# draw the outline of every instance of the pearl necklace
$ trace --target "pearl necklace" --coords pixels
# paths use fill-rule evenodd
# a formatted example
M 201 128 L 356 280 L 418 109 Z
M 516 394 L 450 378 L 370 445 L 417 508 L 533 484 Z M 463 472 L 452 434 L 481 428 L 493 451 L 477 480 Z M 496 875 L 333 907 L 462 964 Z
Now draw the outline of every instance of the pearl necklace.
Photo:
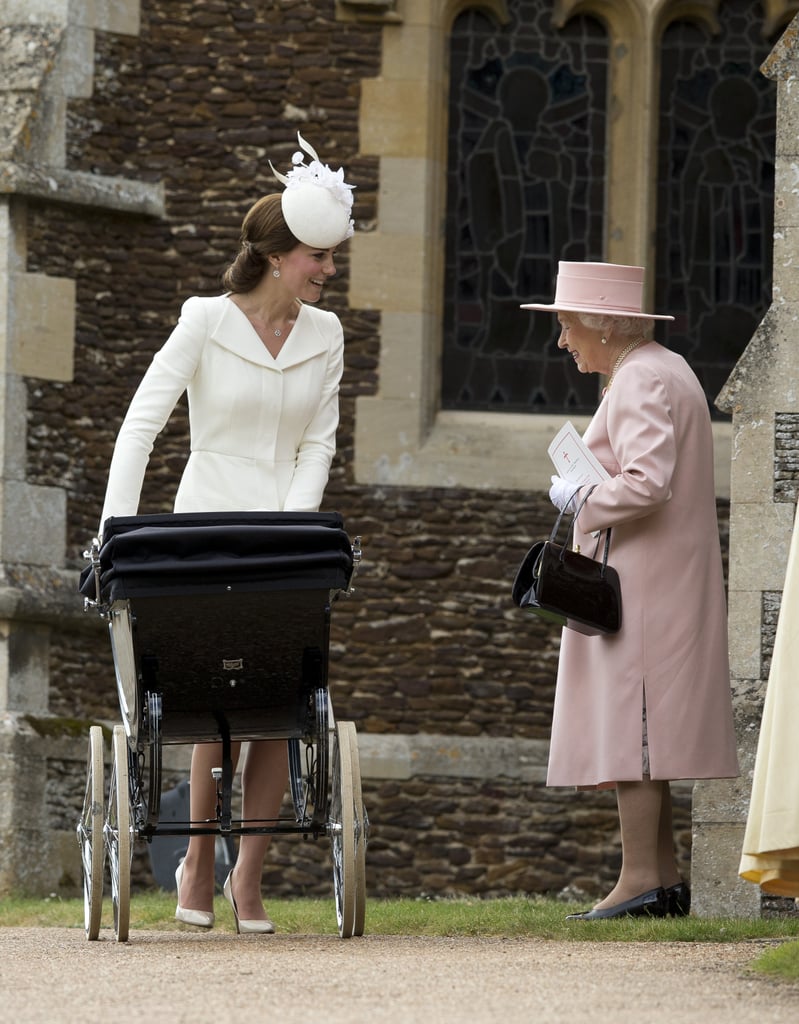
M 624 348 L 619 355 L 615 362 L 606 386 L 603 392 L 607 392 L 610 388 L 616 374 L 623 360 L 637 347 L 641 344 L 640 340 L 636 340 Z

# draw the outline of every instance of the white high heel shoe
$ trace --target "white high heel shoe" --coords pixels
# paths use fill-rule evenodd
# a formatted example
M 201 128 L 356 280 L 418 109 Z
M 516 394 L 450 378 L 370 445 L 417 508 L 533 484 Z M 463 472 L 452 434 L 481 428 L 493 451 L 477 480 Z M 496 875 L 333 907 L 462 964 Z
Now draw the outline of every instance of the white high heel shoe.
M 236 903 L 232 893 L 232 887 L 231 883 L 232 871 L 228 875 L 223 887 L 223 893 L 232 908 L 235 920 L 237 933 L 242 934 L 248 933 L 255 934 L 270 934 L 274 933 L 275 929 L 273 922 L 268 919 L 240 919 L 238 913 Z
M 175 873 L 177 896 L 177 905 L 175 913 L 175 919 L 183 923 L 197 927 L 208 929 L 213 927 L 215 920 L 215 916 L 214 912 L 208 912 L 190 909 L 182 907 L 180 903 L 180 891 L 183 869 L 183 860 L 181 860 Z

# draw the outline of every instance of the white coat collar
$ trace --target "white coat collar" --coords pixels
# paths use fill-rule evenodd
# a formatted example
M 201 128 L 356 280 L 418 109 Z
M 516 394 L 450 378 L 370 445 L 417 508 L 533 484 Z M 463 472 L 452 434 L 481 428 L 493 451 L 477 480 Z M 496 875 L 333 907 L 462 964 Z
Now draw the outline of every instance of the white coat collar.
M 247 317 L 239 307 L 226 296 L 221 296 L 221 305 L 219 317 L 211 322 L 209 335 L 216 343 L 244 359 L 266 368 L 279 371 L 307 361 L 329 350 L 329 343 L 320 330 L 314 310 L 307 306 L 302 305 L 294 326 L 276 358 L 270 354 Z

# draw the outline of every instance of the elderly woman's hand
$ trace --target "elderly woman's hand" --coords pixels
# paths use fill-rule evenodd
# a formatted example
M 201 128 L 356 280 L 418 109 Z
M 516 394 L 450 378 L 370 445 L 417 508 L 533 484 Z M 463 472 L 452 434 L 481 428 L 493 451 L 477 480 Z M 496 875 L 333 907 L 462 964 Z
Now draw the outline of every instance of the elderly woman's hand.
M 576 507 L 575 497 L 581 488 L 572 482 L 564 480 L 560 476 L 553 475 L 551 478 L 552 485 L 549 492 L 550 499 L 558 510 L 564 512 L 574 512 Z

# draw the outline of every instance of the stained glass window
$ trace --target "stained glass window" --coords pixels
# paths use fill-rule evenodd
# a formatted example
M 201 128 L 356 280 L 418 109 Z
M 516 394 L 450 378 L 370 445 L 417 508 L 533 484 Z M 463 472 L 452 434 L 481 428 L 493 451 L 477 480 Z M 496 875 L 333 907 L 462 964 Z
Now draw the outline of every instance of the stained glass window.
M 555 317 L 548 313 L 532 314 L 518 309 L 523 301 L 551 301 L 558 259 L 602 260 L 604 210 L 607 65 L 607 35 L 598 21 L 585 17 L 573 18 L 562 31 L 552 28 L 552 4 L 546 0 L 520 0 L 509 5 L 511 22 L 500 27 L 477 11 L 466 11 L 455 20 L 451 42 L 451 62 L 444 345 L 442 373 L 442 403 L 445 408 L 503 411 L 594 411 L 597 399 L 597 378 L 580 374 L 556 347 Z
M 720 34 L 713 35 L 702 25 L 679 21 L 667 27 L 662 40 L 659 135 L 656 306 L 676 316 L 676 322 L 661 328 L 663 343 L 684 355 L 700 378 L 711 406 L 770 303 L 771 287 L 776 86 L 758 70 L 776 42 L 762 37 L 762 6 L 749 0 L 728 0 L 719 7 Z

